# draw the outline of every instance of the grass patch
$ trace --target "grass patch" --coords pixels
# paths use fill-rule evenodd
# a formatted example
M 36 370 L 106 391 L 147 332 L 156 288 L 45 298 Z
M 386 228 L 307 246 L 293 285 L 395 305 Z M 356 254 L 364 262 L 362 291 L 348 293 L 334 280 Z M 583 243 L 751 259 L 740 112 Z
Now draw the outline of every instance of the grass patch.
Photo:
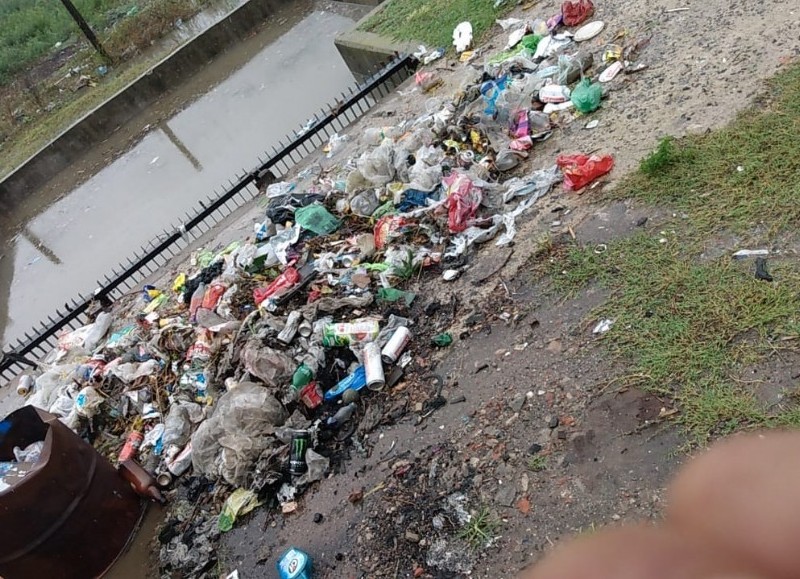
M 615 192 L 617 197 L 633 198 L 685 212 L 700 236 L 724 229 L 747 236 L 757 227 L 764 228 L 767 239 L 796 225 L 800 217 L 800 150 L 797 146 L 797 136 L 800 132 L 800 65 L 795 64 L 769 82 L 770 102 L 744 112 L 726 128 L 703 135 L 676 140 L 668 139 L 662 141 L 655 152 L 642 162 L 640 170 L 624 181 Z
M 543 471 L 547 469 L 548 463 L 547 456 L 539 454 L 529 459 L 527 463 L 528 469 L 534 472 L 539 472 Z
M 84 92 L 58 109 L 27 124 L 11 139 L 2 145 L 2 161 L 0 161 L 0 178 L 4 177 L 80 118 L 112 97 L 145 72 L 156 60 L 142 59 L 121 70 L 113 72 L 109 77 L 95 87 Z
M 459 536 L 468 543 L 473 550 L 478 550 L 488 546 L 494 538 L 496 531 L 499 526 L 498 520 L 492 515 L 487 507 L 482 507 L 478 512 L 472 515 L 470 520 L 460 532 Z
M 494 25 L 495 20 L 509 10 L 508 5 L 494 9 L 494 2 L 490 0 L 389 0 L 382 9 L 362 25 L 361 29 L 383 35 L 398 41 L 417 41 L 425 43 L 430 48 L 439 47 L 448 48 L 452 46 L 452 35 L 455 28 L 461 21 L 468 21 L 472 24 L 475 42 Z
M 594 312 L 595 317 L 615 319 L 614 327 L 601 338 L 615 355 L 630 362 L 628 382 L 678 401 L 682 421 L 696 443 L 749 426 L 800 425 L 800 407 L 796 404 L 766 411 L 738 378 L 742 368 L 781 348 L 800 348 L 800 264 L 795 258 L 777 256 L 768 260 L 774 283 L 756 280 L 753 260 L 734 261 L 727 255 L 715 260 L 700 260 L 706 241 L 719 230 L 732 231 L 756 247 L 770 246 L 781 238 L 797 239 L 794 229 L 800 214 L 800 152 L 795 143 L 800 130 L 800 65 L 795 65 L 771 81 L 771 104 L 743 113 L 728 127 L 706 135 L 679 140 L 665 139 L 641 164 L 640 169 L 622 182 L 613 195 L 671 208 L 687 217 L 671 221 L 662 231 L 644 231 L 601 247 L 546 241 L 534 259 L 547 268 L 555 290 L 568 296 L 593 283 L 609 290 L 611 298 Z

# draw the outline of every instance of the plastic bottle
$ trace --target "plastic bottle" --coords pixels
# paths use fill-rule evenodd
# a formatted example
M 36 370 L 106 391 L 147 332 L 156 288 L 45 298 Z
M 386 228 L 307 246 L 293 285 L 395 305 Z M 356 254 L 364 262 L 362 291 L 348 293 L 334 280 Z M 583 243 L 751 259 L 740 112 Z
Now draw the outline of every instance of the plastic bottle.
M 292 382 L 292 386 L 295 391 L 299 391 L 313 380 L 313 372 L 305 363 L 301 363 L 293 374 Z
M 189 306 L 191 321 L 196 322 L 196 313 L 200 308 L 203 302 L 205 295 L 206 289 L 206 285 L 201 282 L 192 295 L 190 302 L 190 308 Z
M 331 428 L 338 428 L 349 420 L 355 412 L 357 408 L 357 404 L 353 402 L 339 409 L 333 416 L 328 418 L 326 422 L 326 425 Z

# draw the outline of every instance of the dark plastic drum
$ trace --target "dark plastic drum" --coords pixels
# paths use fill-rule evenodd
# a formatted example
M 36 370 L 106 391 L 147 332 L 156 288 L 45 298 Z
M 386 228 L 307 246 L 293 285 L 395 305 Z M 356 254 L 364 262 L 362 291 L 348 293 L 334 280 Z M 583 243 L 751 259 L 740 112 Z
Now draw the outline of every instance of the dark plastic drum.
M 0 424 L 0 461 L 14 460 L 13 450 L 15 446 L 23 448 L 36 441 L 45 440 L 40 461 L 23 479 L 0 493 L 0 576 L 4 579 L 88 579 L 102 576 L 122 553 L 135 530 L 143 512 L 142 501 L 111 464 L 55 417 L 44 411 L 27 406 L 6 417 Z

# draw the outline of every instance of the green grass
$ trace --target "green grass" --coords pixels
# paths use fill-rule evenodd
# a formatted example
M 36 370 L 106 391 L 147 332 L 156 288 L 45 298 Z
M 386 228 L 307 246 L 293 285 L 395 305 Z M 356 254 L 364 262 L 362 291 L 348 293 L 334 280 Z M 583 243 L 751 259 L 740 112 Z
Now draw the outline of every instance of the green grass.
M 458 535 L 467 542 L 473 550 L 478 550 L 487 546 L 491 543 L 499 526 L 499 522 L 491 513 L 487 507 L 482 507 L 478 512 L 472 515 L 470 520 Z
M 548 465 L 548 460 L 546 455 L 540 454 L 530 458 L 527 465 L 529 469 L 534 472 L 540 472 L 546 470 Z
M 52 50 L 56 43 L 78 38 L 81 32 L 59 0 L 4 0 L 0 5 L 0 84 L 6 82 L 15 74 L 25 69 L 32 63 Z M 94 29 L 103 30 L 123 16 L 138 3 L 132 0 L 74 0 L 75 5 Z
M 494 9 L 494 0 L 389 0 L 382 9 L 362 26 L 362 30 L 374 32 L 399 41 L 416 41 L 425 43 L 430 48 L 440 47 L 447 48 L 452 47 L 452 35 L 455 28 L 461 21 L 468 21 L 472 24 L 474 37 L 476 41 L 494 25 L 495 19 L 503 15 L 514 3 L 506 2 L 500 8 Z
M 743 368 L 780 349 L 800 347 L 800 262 L 789 256 L 768 259 L 774 283 L 755 280 L 753 260 L 734 261 L 729 254 L 714 260 L 700 257 L 709 241 L 717 231 L 735 232 L 744 242 L 740 247 L 765 247 L 798 239 L 795 229 L 800 213 L 800 151 L 795 142 L 800 130 L 800 65 L 795 65 L 770 83 L 774 101 L 746 112 L 724 129 L 703 136 L 662 141 L 654 153 L 642 161 L 639 171 L 626 178 L 612 195 L 663 207 L 685 217 L 613 242 L 604 248 L 546 241 L 534 261 L 544 263 L 556 292 L 572 296 L 591 283 L 606 288 L 612 297 L 593 313 L 593 318 L 614 318 L 614 327 L 601 338 L 613 354 L 631 364 L 621 382 L 675 399 L 681 410 L 680 419 L 696 442 L 749 426 L 800 425 L 800 408 L 790 404 L 768 411 L 758 403 L 749 387 L 737 379 Z
M 640 170 L 624 182 L 615 194 L 620 197 L 627 197 L 685 212 L 700 235 L 722 230 L 749 235 L 759 225 L 769 237 L 795 226 L 800 218 L 800 153 L 797 146 L 797 137 L 800 133 L 800 65 L 795 64 L 770 82 L 769 92 L 775 97 L 771 103 L 760 105 L 743 113 L 727 127 L 705 135 L 676 140 L 668 139 L 662 142 L 654 153 L 644 160 Z

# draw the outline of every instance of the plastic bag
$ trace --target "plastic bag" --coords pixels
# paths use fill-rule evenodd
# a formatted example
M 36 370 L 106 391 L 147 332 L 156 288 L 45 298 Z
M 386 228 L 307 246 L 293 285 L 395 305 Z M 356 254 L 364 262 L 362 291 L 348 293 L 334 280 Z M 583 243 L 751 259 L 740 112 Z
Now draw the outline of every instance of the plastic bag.
M 190 438 L 193 423 L 197 423 L 202 421 L 204 417 L 203 409 L 199 404 L 187 402 L 177 404 L 173 404 L 170 409 L 164 422 L 164 429 L 161 438 L 164 448 L 174 445 L 181 448 L 186 445 Z
M 337 230 L 341 223 L 320 204 L 316 203 L 299 209 L 295 210 L 295 220 L 302 228 L 313 232 L 318 235 L 327 235 Z
M 218 520 L 218 527 L 221 532 L 227 532 L 231 530 L 237 517 L 245 515 L 263 504 L 257 497 L 256 493 L 250 490 L 239 488 L 232 492 L 226 500 L 220 513 Z
M 584 72 L 590 68 L 593 63 L 593 57 L 591 53 L 582 53 L 580 52 L 573 55 L 560 55 L 558 59 L 558 73 L 556 78 L 556 82 L 561 85 L 569 85 L 575 82 L 582 77 Z
M 44 441 L 38 441 L 30 444 L 23 449 L 16 447 L 13 448 L 13 453 L 17 462 L 36 463 L 40 460 L 42 451 L 44 447 Z
M 556 161 L 557 165 L 561 168 L 564 175 L 564 189 L 568 191 L 573 191 L 581 189 L 599 177 L 608 173 L 613 168 L 614 162 L 613 158 L 609 155 L 603 156 L 593 155 L 589 156 L 582 154 L 576 154 L 572 155 L 559 155 Z
M 301 278 L 300 274 L 294 267 L 288 267 L 283 273 L 266 287 L 256 288 L 253 293 L 256 306 L 260 304 L 271 297 L 281 294 L 291 288 L 299 282 Z
M 221 476 L 230 484 L 236 486 L 246 486 L 254 463 L 264 450 L 278 443 L 272 435 L 276 427 L 282 426 L 288 417 L 287 412 L 276 398 L 265 387 L 249 382 L 242 382 L 234 389 L 221 396 L 212 416 L 202 423 L 192 437 L 192 463 L 196 472 L 215 478 Z
M 454 172 L 444 179 L 444 183 L 447 188 L 448 218 L 449 229 L 451 233 L 457 233 L 463 231 L 475 217 L 482 199 L 482 195 L 480 189 L 474 186 L 472 180 L 463 173 Z
M 403 299 L 406 305 L 410 306 L 416 297 L 415 293 L 408 291 L 404 291 L 394 288 L 379 288 L 377 299 L 378 303 L 393 303 Z
M 566 26 L 575 26 L 583 22 L 594 13 L 594 6 L 591 0 L 578 0 L 574 2 L 567 0 L 562 5 L 561 12 L 562 10 L 563 24 Z
M 75 410 L 79 416 L 90 419 L 96 414 L 99 407 L 103 402 L 103 398 L 92 386 L 87 386 L 81 390 L 75 399 Z
M 91 327 L 84 341 L 84 348 L 91 352 L 95 350 L 108 331 L 113 321 L 113 316 L 109 313 L 101 312 L 97 317 Z
M 287 380 L 291 380 L 295 365 L 290 357 L 282 352 L 260 345 L 259 341 L 249 341 L 242 352 L 242 357 L 246 370 L 269 386 L 278 387 L 287 384 Z
M 442 179 L 442 168 L 440 164 L 436 164 L 429 166 L 424 163 L 418 162 L 409 169 L 409 188 L 427 192 L 433 191 L 440 183 Z
M 357 160 L 357 167 L 359 171 L 364 178 L 376 186 L 382 186 L 392 181 L 395 177 L 394 160 L 394 151 L 392 143 L 387 140 L 371 152 L 366 152 Z
M 554 166 L 548 169 L 537 170 L 527 177 L 511 179 L 502 184 L 507 189 L 503 194 L 503 202 L 507 203 L 516 197 L 532 195 L 537 198 L 542 196 L 548 192 L 552 186 L 560 181 L 562 177 L 558 167 Z
M 327 153 L 326 157 L 330 159 L 331 158 L 344 148 L 346 142 L 348 141 L 349 137 L 348 135 L 339 135 L 338 133 L 334 133 L 329 139 L 328 143 L 323 147 L 323 152 Z
M 599 84 L 593 83 L 588 79 L 584 78 L 572 92 L 571 97 L 571 101 L 577 110 L 583 113 L 589 113 L 593 112 L 599 108 L 602 97 L 602 90 Z

